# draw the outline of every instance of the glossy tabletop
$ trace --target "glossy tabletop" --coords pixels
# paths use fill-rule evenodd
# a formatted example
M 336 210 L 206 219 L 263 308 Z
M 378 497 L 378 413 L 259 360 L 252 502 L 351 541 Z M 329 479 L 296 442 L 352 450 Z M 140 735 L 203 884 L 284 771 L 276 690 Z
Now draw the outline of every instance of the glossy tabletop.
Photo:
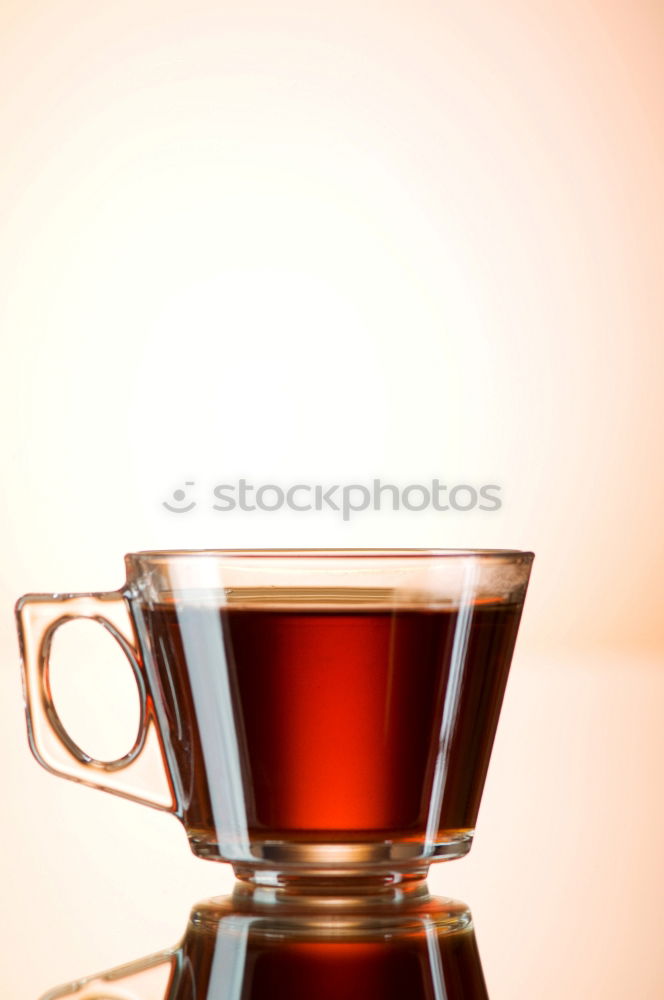
M 517 651 L 489 772 L 474 848 L 467 859 L 433 866 L 428 883 L 433 894 L 463 900 L 470 908 L 487 991 L 492 1000 L 583 998 L 659 1000 L 664 989 L 664 952 L 661 947 L 661 900 L 664 895 L 662 768 L 664 756 L 664 664 L 655 657 L 612 652 L 539 654 Z M 229 893 L 233 883 L 228 867 L 195 859 L 189 852 L 183 830 L 172 817 L 49 776 L 31 759 L 25 738 L 18 670 L 11 670 L 11 637 L 7 635 L 1 699 L 4 810 L 2 866 L 2 931 L 4 957 L 0 972 L 0 993 L 15 1000 L 36 1000 L 57 986 L 170 948 L 182 938 L 191 908 L 200 901 Z M 236 997 L 227 982 L 221 996 Z

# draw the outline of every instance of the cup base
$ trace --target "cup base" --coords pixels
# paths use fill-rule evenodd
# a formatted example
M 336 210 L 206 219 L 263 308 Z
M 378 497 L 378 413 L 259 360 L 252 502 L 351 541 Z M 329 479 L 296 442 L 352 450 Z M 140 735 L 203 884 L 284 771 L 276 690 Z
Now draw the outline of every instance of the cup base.
M 327 891 L 370 891 L 393 888 L 425 881 L 431 862 L 457 859 L 466 855 L 471 849 L 473 834 L 473 830 L 450 832 L 433 844 L 425 845 L 422 841 L 344 842 L 320 842 L 269 840 L 252 840 L 249 851 L 240 858 L 231 850 L 205 839 L 191 838 L 190 843 L 193 853 L 200 857 L 231 862 L 237 879 L 256 886 L 290 888 L 293 892 Z
M 428 865 L 407 872 L 395 871 L 364 871 L 336 869 L 332 870 L 302 870 L 298 871 L 271 869 L 242 864 L 233 866 L 236 877 L 240 882 L 257 890 L 282 890 L 287 894 L 326 897 L 350 897 L 387 896 L 396 898 L 408 895 L 425 885 L 428 873 Z

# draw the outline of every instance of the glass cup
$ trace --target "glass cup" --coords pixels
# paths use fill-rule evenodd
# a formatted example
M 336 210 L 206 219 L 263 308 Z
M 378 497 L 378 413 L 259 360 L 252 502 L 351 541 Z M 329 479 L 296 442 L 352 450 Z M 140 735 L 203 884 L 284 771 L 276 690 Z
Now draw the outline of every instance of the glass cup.
M 463 903 L 432 897 L 422 889 L 405 902 L 356 905 L 356 900 L 339 898 L 316 900 L 312 905 L 273 899 L 256 901 L 256 893 L 246 888 L 231 897 L 206 901 L 193 907 L 183 939 L 177 946 L 107 972 L 90 976 L 48 992 L 41 1000 L 275 1000 L 408 1000 L 488 1000 L 470 912 Z
M 533 557 L 529 552 L 494 550 L 329 550 L 213 550 L 134 553 L 126 556 L 127 580 L 120 590 L 109 593 L 26 595 L 16 603 L 30 744 L 37 761 L 53 773 L 175 813 L 185 827 L 192 850 L 198 856 L 232 863 L 236 876 L 259 883 L 309 886 L 343 878 L 359 884 L 388 884 L 425 877 L 431 861 L 461 857 L 470 849 Z M 76 618 L 95 619 L 118 641 L 134 673 L 140 701 L 140 721 L 134 745 L 116 761 L 94 760 L 63 726 L 50 687 L 49 654 L 56 629 Z

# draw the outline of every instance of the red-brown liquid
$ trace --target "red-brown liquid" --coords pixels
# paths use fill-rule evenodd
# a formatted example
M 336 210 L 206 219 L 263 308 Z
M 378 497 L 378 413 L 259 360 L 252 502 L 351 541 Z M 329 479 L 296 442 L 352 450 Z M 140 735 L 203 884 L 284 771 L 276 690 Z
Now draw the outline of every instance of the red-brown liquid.
M 284 940 L 283 933 L 270 935 L 249 933 L 242 966 L 239 970 L 235 996 L 244 1000 L 397 1000 L 489 1000 L 474 935 L 471 929 L 454 933 L 428 936 L 424 931 L 377 940 L 345 935 L 344 940 Z M 219 947 L 218 940 L 209 935 L 188 934 L 183 944 L 182 961 L 170 987 L 167 1000 L 214 1000 L 227 994 L 213 972 L 215 947 Z M 228 963 L 216 973 L 223 979 L 232 976 Z
M 234 723 L 247 830 L 258 838 L 362 839 L 362 835 L 419 839 L 428 831 L 461 831 L 474 829 L 520 616 L 519 606 L 495 602 L 464 609 L 301 609 L 170 606 L 142 609 L 144 636 L 152 652 L 152 683 L 167 733 L 168 753 L 177 775 L 183 820 L 189 829 L 214 838 L 215 819 L 214 796 L 225 794 L 216 755 L 220 728 Z M 441 787 L 436 816 L 430 817 L 434 776 Z

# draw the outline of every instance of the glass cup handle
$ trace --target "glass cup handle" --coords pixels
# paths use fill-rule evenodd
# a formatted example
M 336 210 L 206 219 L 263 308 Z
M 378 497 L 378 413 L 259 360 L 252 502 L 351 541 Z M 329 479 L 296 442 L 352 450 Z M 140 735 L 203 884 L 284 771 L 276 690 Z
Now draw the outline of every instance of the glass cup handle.
M 175 800 L 171 780 L 164 763 L 165 759 L 147 679 L 134 636 L 133 625 L 124 593 L 116 592 L 56 595 L 30 594 L 21 597 L 15 606 L 21 654 L 25 706 L 30 747 L 38 762 L 47 770 L 57 775 L 166 811 L 175 811 Z M 54 635 L 59 626 L 76 619 L 89 619 L 97 622 L 107 630 L 120 645 L 131 667 L 138 689 L 140 708 L 139 728 L 134 744 L 126 754 L 112 761 L 95 760 L 70 737 L 59 716 L 51 693 L 49 658 Z

